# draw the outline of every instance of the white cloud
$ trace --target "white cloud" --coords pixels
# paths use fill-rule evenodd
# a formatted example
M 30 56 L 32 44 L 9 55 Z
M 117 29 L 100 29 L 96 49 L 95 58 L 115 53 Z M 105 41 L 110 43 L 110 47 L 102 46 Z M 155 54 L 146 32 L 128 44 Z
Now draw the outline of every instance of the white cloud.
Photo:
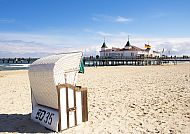
M 187 38 L 168 38 L 167 41 L 163 40 L 160 40 L 157 44 L 156 48 L 158 49 L 163 48 L 165 49 L 165 54 L 168 54 L 170 50 L 170 53 L 173 55 L 189 55 L 190 57 L 190 37 L 189 39 Z M 175 40 L 176 42 L 173 41 Z
M 100 36 L 99 38 L 97 37 L 96 40 L 100 40 L 96 46 L 96 47 L 100 49 L 101 46 L 103 41 L 103 36 L 107 37 L 106 38 L 106 43 L 108 47 L 120 47 L 120 48 L 124 47 L 128 39 L 128 35 L 133 35 L 129 37 L 131 38 L 130 39 L 131 44 L 139 47 L 144 48 L 144 44 L 149 43 L 152 45 L 152 49 L 158 51 L 162 52 L 162 51 L 164 47 L 165 53 L 167 55 L 169 50 L 172 55 L 189 55 L 190 57 L 190 38 L 160 38 L 146 37 L 139 35 L 134 34 L 132 33 L 124 32 L 114 33 L 110 33 L 102 31 L 97 32 L 92 30 L 89 31 L 94 35 L 94 33 L 98 34 L 95 36 Z
M 118 16 L 115 21 L 118 22 L 127 22 L 132 21 L 132 19 L 120 16 Z
M 93 22 L 94 21 L 103 22 L 107 21 L 105 22 L 111 22 L 124 23 L 129 22 L 134 20 L 132 18 L 128 18 L 123 16 L 116 16 L 102 15 L 96 15 L 92 17 Z
M 0 33 L 0 57 L 13 57 L 17 56 L 24 57 L 28 56 L 33 57 L 43 56 L 48 54 L 65 52 L 70 51 L 76 51 L 81 50 L 87 55 L 97 55 L 103 42 L 103 37 L 101 36 L 106 36 L 106 43 L 108 47 L 120 47 L 120 48 L 124 47 L 127 41 L 127 35 L 133 35 L 130 40 L 131 44 L 139 47 L 143 48 L 145 43 L 149 42 L 152 46 L 152 50 L 161 51 L 164 47 L 166 55 L 170 50 L 173 55 L 190 55 L 190 38 L 157 38 L 138 36 L 134 34 L 130 34 L 126 32 L 112 33 L 105 32 L 101 31 L 98 32 L 88 29 L 87 32 L 90 31 L 89 36 L 63 35 L 55 36 L 57 35 L 39 35 L 35 34 L 15 33 Z
M 113 34 L 100 31 L 98 32 L 97 33 L 101 36 L 113 36 Z
M 90 33 L 94 31 L 90 30 L 92 29 L 86 28 L 82 30 L 85 32 L 86 32 Z
M 85 44 L 83 40 L 79 37 L 75 36 L 76 37 L 63 35 L 64 36 L 46 35 L 29 34 L 19 33 L 0 33 L 0 56 L 3 57 L 9 57 L 9 54 L 12 53 L 11 55 L 26 55 L 35 56 L 35 54 L 43 53 L 42 57 L 44 55 L 55 53 L 60 53 L 70 51 L 78 51 L 83 43 L 84 44 Z M 3 54 L 7 54 L 8 55 L 3 55 Z
M 13 19 L 0 18 L 0 23 L 14 23 L 16 21 Z
M 103 22 L 104 21 L 114 21 L 114 17 L 112 16 L 101 14 L 97 15 L 96 15 L 92 17 L 92 20 L 95 21 Z
M 100 19 L 94 16 L 93 18 L 92 16 L 92 20 L 95 21 L 100 21 Z
M 168 12 L 156 11 L 157 12 L 152 12 L 150 16 L 152 18 L 159 19 L 168 17 L 167 18 L 171 15 L 172 15 L 172 12 Z
M 96 45 L 95 46 L 91 46 L 87 48 L 84 48 L 84 56 L 89 56 L 94 55 L 92 56 L 99 55 L 100 47 L 101 46 Z
M 190 38 L 155 38 L 143 37 L 137 36 L 139 37 L 132 36 L 130 40 L 131 45 L 134 45 L 141 48 L 144 48 L 144 45 L 149 42 L 152 47 L 152 49 L 161 52 L 164 47 L 165 53 L 167 55 L 170 50 L 170 54 L 175 55 L 180 55 L 178 56 L 185 55 L 189 55 L 190 57 Z M 110 37 L 109 36 L 105 39 L 107 40 L 106 43 L 109 48 L 113 47 L 117 47 L 122 48 L 124 47 L 127 41 L 127 36 L 120 36 L 116 34 L 115 34 Z M 101 44 L 98 46 L 101 47 Z M 122 35 L 121 33 L 120 35 Z

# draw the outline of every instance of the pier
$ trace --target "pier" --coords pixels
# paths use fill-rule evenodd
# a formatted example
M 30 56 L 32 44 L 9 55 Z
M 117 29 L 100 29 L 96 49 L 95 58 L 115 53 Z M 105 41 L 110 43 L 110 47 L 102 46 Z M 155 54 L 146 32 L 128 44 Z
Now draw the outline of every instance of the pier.
M 98 58 L 88 57 L 84 57 L 84 65 L 87 66 L 114 66 L 123 65 L 140 66 L 155 65 L 159 65 L 169 63 L 173 63 L 175 65 L 180 62 L 189 62 L 190 64 L 190 58 L 176 57 L 178 58 Z
M 37 60 L 38 59 L 40 58 L 1 58 L 0 60 L 0 64 L 30 64 Z
M 83 62 L 86 67 L 95 66 L 115 66 L 124 65 L 139 66 L 156 65 L 158 65 L 172 63 L 176 65 L 177 63 L 184 62 L 189 62 L 190 64 L 190 57 L 185 57 L 187 58 L 181 57 L 177 57 L 173 58 L 169 57 L 153 58 L 121 58 L 123 57 L 117 58 L 105 58 L 97 57 L 99 58 L 93 57 L 84 57 Z M 0 64 L 30 64 L 40 58 L 0 58 Z

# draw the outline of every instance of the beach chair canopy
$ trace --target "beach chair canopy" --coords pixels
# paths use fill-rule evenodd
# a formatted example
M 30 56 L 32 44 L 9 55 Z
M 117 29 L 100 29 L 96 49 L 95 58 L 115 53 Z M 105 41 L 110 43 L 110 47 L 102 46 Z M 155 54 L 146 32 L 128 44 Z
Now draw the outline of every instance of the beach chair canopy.
M 50 107 L 56 109 L 58 109 L 58 99 L 56 86 L 59 84 L 63 84 L 65 83 L 72 84 L 72 85 L 76 84 L 76 80 L 80 69 L 80 65 L 82 60 L 82 52 L 74 52 L 70 53 L 67 53 L 49 56 L 39 59 L 31 64 L 29 70 L 29 77 L 32 93 L 36 102 L 39 104 Z

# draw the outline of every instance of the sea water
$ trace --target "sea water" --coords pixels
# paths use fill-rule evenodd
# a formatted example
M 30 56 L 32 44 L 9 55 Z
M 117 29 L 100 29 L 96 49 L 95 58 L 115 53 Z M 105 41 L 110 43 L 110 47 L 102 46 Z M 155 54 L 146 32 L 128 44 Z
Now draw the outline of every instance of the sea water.
M 0 62 L 0 71 L 7 70 L 25 70 L 29 69 L 30 64 L 7 64 L 9 63 L 1 64 Z

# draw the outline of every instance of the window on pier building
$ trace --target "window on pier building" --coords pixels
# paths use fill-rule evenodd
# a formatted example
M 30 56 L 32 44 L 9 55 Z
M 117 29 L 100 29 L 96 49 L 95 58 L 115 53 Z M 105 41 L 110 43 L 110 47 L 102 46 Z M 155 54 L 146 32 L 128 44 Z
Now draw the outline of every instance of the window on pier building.
M 131 53 L 132 58 L 134 55 L 134 53 Z

